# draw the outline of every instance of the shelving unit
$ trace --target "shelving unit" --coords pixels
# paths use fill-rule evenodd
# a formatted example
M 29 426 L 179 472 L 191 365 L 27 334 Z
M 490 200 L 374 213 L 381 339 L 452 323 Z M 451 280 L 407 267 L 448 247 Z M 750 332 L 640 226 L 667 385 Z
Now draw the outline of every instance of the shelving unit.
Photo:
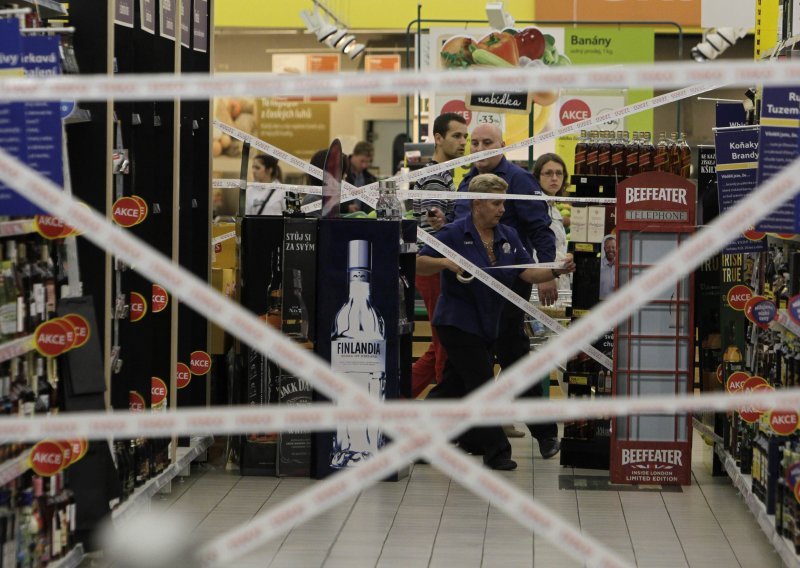
M 17 236 L 35 233 L 34 220 L 32 219 L 21 219 L 17 220 L 0 222 L 0 237 Z
M 0 486 L 4 485 L 12 481 L 24 473 L 30 468 L 28 460 L 30 455 L 30 450 L 25 450 L 22 454 L 11 460 L 4 462 L 0 465 Z
M 63 4 L 54 0 L 14 0 L 14 3 L 23 8 L 27 7 L 34 11 L 38 12 L 41 18 L 44 19 L 63 17 L 67 16 L 67 10 Z
M 777 312 L 774 322 L 796 336 L 800 337 L 800 325 L 796 324 L 794 321 L 789 318 L 787 311 L 782 309 Z
M 47 564 L 47 568 L 77 568 L 82 563 L 85 558 L 85 554 L 82 543 L 78 543 L 66 556 L 54 562 Z
M 27 353 L 34 348 L 34 335 L 30 335 L 7 342 L 0 345 L 0 363 L 4 362 Z
M 123 503 L 112 512 L 112 519 L 117 520 L 126 519 L 149 507 L 151 498 L 167 486 L 175 477 L 179 475 L 199 456 L 208 449 L 213 442 L 213 436 L 191 438 L 189 447 L 178 447 L 176 461 L 171 464 L 159 475 L 151 479 L 139 488 Z
M 746 504 L 755 517 L 760 527 L 781 558 L 785 566 L 791 568 L 800 568 L 800 558 L 795 553 L 793 543 L 776 532 L 774 515 L 768 515 L 764 505 L 752 492 L 752 476 L 741 473 L 736 466 L 733 458 L 724 448 L 721 444 L 715 444 L 715 451 L 736 488 L 741 494 Z

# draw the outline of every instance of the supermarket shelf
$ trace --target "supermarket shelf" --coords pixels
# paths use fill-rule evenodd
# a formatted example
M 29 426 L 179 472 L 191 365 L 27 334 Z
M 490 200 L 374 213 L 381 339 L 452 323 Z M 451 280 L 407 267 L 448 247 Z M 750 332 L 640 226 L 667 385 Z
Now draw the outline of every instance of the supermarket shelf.
M 755 517 L 759 525 L 781 558 L 785 566 L 791 568 L 800 568 L 800 558 L 794 553 L 794 544 L 777 533 L 775 529 L 774 515 L 767 515 L 765 506 L 752 492 L 752 477 L 741 473 L 736 466 L 734 460 L 721 444 L 715 444 L 715 451 L 736 488 L 741 494 L 746 504 Z
M 30 467 L 29 462 L 30 448 L 15 458 L 2 463 L 0 466 L 0 486 L 4 485 L 12 481 L 27 471 Z
M 778 43 L 772 48 L 762 53 L 759 59 L 769 59 L 782 53 L 783 51 L 791 49 L 798 43 L 800 43 L 800 35 L 795 35 Z
M 9 341 L 0 345 L 0 362 L 3 362 L 25 354 L 34 349 L 34 336 L 32 335 Z
M 33 219 L 22 219 L 20 220 L 0 222 L 0 237 L 24 235 L 36 232 Z
M 47 568 L 77 568 L 83 561 L 85 557 L 85 554 L 82 543 L 77 543 L 67 555 L 57 561 L 46 564 Z
M 62 17 L 67 15 L 67 11 L 64 5 L 54 0 L 15 0 L 14 3 L 21 7 L 30 7 L 33 11 L 37 11 L 43 19 Z
M 64 124 L 72 124 L 90 122 L 92 119 L 90 111 L 80 108 L 76 106 L 72 112 L 64 119 Z
M 148 508 L 152 497 L 165 487 L 188 466 L 194 459 L 207 450 L 213 441 L 213 436 L 195 437 L 191 439 L 189 448 L 178 448 L 179 456 L 175 463 L 171 464 L 159 475 L 151 479 L 139 488 L 123 503 L 112 511 L 112 519 L 117 520 L 122 520 L 132 517 L 142 510 Z

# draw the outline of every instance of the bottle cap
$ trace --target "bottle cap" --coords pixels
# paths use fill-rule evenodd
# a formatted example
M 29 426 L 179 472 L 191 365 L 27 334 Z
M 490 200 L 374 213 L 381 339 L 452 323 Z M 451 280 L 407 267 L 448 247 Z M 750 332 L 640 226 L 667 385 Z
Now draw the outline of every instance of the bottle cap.
M 348 266 L 350 269 L 359 268 L 370 270 L 370 242 L 365 240 L 350 240 L 348 247 Z
M 379 181 L 379 190 L 397 190 L 397 184 L 395 180 L 391 179 L 385 179 Z

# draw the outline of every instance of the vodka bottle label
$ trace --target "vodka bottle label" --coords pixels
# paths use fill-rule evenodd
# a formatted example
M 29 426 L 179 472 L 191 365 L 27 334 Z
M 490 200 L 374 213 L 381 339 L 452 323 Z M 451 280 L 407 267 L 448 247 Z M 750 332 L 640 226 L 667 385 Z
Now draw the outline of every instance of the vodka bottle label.
M 346 338 L 332 340 L 331 364 L 333 371 L 349 373 L 384 373 L 386 366 L 386 340 L 358 340 Z

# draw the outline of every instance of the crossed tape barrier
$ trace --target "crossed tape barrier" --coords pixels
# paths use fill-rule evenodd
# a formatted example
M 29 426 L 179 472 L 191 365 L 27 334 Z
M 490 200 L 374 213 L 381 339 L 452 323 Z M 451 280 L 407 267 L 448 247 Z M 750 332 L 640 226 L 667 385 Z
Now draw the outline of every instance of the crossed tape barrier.
M 783 199 L 789 195 L 790 189 L 786 186 L 788 186 L 787 180 L 785 176 L 780 176 L 773 178 L 777 182 L 773 184 L 769 184 L 765 187 L 770 189 L 765 189 L 757 193 L 765 193 L 769 197 L 779 199 Z M 752 223 L 751 215 L 746 211 L 744 211 L 738 207 L 728 212 L 732 214 L 735 212 L 741 213 L 740 218 L 735 218 L 731 215 L 726 214 L 726 215 L 720 218 L 720 221 L 724 219 L 728 220 L 730 226 L 733 227 L 731 230 L 733 234 L 743 229 L 746 223 Z M 507 396 L 515 387 L 515 385 L 511 385 L 512 388 L 508 388 L 508 380 L 505 380 L 501 383 L 497 383 L 503 385 L 507 388 L 502 389 L 493 389 L 496 390 L 502 391 L 494 394 L 501 396 Z M 742 205 L 746 203 L 751 206 L 756 206 L 754 209 L 758 214 L 763 215 L 766 211 L 759 207 L 758 208 L 759 203 L 749 203 L 754 200 L 747 199 Z M 670 274 L 663 275 L 659 274 L 655 274 L 660 278 L 652 284 L 663 284 L 670 281 L 669 277 Z M 439 454 L 444 453 L 446 458 L 447 448 L 437 447 L 436 450 L 437 458 Z M 8 178 L 9 171 L 7 167 L 3 167 L 5 168 L 0 168 L 0 173 L 5 174 Z M 792 165 L 796 167 L 790 168 L 791 173 L 796 175 L 797 171 L 797 163 Z M 442 462 L 440 463 L 447 472 L 453 468 L 448 468 L 449 464 Z M 528 524 L 525 526 L 530 526 L 530 524 L 536 525 L 536 519 L 530 518 Z M 713 252 L 713 249 L 708 249 L 707 246 L 703 251 L 707 253 Z M 33 187 L 34 192 L 37 190 L 41 191 L 41 187 Z M 12 182 L 18 180 L 6 180 L 10 181 L 10 185 L 16 185 Z M 376 465 L 375 470 L 380 464 L 376 458 Z M 462 428 L 464 425 L 458 425 L 454 429 Z M 435 443 L 440 442 L 437 440 L 433 440 L 428 443 Z M 778 182 L 783 180 L 784 184 L 782 187 Z M 387 454 L 381 453 L 385 459 L 388 455 L 388 451 Z M 93 229 L 93 227 L 87 225 L 89 231 Z M 721 224 L 720 223 L 719 227 L 724 228 L 728 228 Z M 508 379 L 511 374 L 512 369 L 506 377 Z M 655 270 L 655 272 L 651 272 L 651 275 L 658 271 L 652 268 L 651 270 Z M 480 471 L 480 468 L 478 468 L 479 473 L 484 474 L 486 473 Z M 454 432 L 450 431 L 447 435 L 451 435 Z M 455 455 L 456 459 L 460 459 L 459 458 L 458 454 Z M 539 371 L 544 373 L 544 370 L 540 368 Z M 569 550 L 572 545 L 565 547 Z M 722 243 L 718 243 L 717 242 L 718 246 L 722 246 Z M 693 269 L 695 266 L 692 266 L 688 269 Z M 501 504 L 504 506 L 507 504 L 505 502 Z M 42 181 L 35 179 L 31 181 Z M 688 241 L 687 245 L 693 241 Z M 627 304 L 628 308 L 632 304 Z M 489 389 L 491 395 L 492 389 Z M 13 171 L 10 173 L 18 173 Z M 434 450 L 426 450 L 432 452 Z M 343 476 L 338 476 L 336 477 L 340 478 Z M 519 516 L 515 516 L 515 518 L 519 518 Z M 772 207 L 776 206 L 773 203 Z M 681 274 L 678 271 L 677 274 Z M 635 309 L 636 305 L 635 307 L 630 309 Z M 480 488 L 476 488 L 476 492 L 477 490 Z M 52 199 L 52 196 L 49 197 Z M 627 315 L 627 312 L 624 313 Z M 463 459 L 463 456 L 460 457 Z M 7 166 L 7 162 L 5 165 Z M 705 244 L 702 246 L 706 246 Z M 699 263 L 699 259 L 697 262 Z M 359 470 L 355 470 L 356 472 Z
M 764 186 L 720 218 L 706 230 L 693 237 L 679 251 L 689 253 L 688 257 L 694 264 L 678 264 L 674 267 L 675 257 L 666 266 L 666 272 L 659 266 L 650 269 L 643 277 L 643 283 L 649 284 L 654 294 L 659 291 L 656 289 L 678 277 L 685 271 L 692 270 L 700 261 L 703 254 L 708 255 L 725 243 L 724 238 L 720 238 L 720 234 L 712 235 L 712 231 L 719 233 L 726 231 L 731 235 L 737 233 L 773 208 L 791 194 L 791 176 L 796 176 L 800 168 L 797 163 L 793 163 L 790 167 L 781 174 L 771 179 L 769 183 Z M 527 360 L 511 369 L 507 373 L 504 380 L 485 390 L 492 400 L 513 395 L 526 385 L 521 385 L 520 372 L 526 373 L 530 370 L 526 364 L 536 360 L 537 356 L 552 355 L 552 350 L 558 348 L 560 356 L 568 356 L 572 353 L 570 341 L 579 329 L 584 336 L 589 333 L 600 333 L 606 328 L 592 329 L 591 324 L 593 313 L 567 332 L 568 334 L 554 341 L 542 351 L 532 355 Z M 26 187 L 29 197 L 36 196 L 41 199 L 43 205 L 57 215 L 62 212 L 57 205 L 65 206 L 59 201 L 61 196 L 55 187 L 11 158 L 0 154 L 0 176 L 13 187 Z M 98 235 L 99 230 L 103 228 L 104 220 L 95 213 L 89 213 L 84 209 L 75 206 L 74 211 L 66 207 L 69 219 L 75 221 L 73 224 L 87 232 L 91 232 L 92 238 L 98 242 L 105 242 L 107 248 L 118 248 L 119 243 L 112 240 L 107 240 L 103 237 L 114 235 Z M 606 325 L 613 325 L 626 316 L 648 298 L 639 297 L 635 303 L 625 298 L 625 292 L 633 286 L 629 284 L 606 302 L 608 305 L 615 306 L 614 298 L 623 299 L 622 306 L 617 306 L 618 312 L 606 315 L 602 309 L 598 307 L 597 316 L 607 319 Z M 393 450 L 388 450 L 369 463 L 373 466 L 369 469 L 355 470 L 349 477 L 355 476 L 361 471 L 362 478 L 379 469 L 381 465 L 389 461 L 389 455 Z M 442 448 L 440 440 L 433 440 L 429 437 L 427 441 L 419 439 L 415 441 L 435 445 L 435 450 L 425 449 L 431 453 L 435 453 L 437 458 L 441 453 L 447 454 L 447 448 Z M 142 260 L 141 254 L 137 255 L 123 248 L 120 253 L 135 262 Z M 286 517 L 286 510 L 280 509 L 269 515 L 266 522 L 281 516 Z M 526 525 L 541 528 L 535 519 L 527 515 L 527 522 L 523 519 Z M 443 460 L 433 460 L 441 464 L 448 473 L 454 468 L 448 466 L 457 462 L 448 463 Z M 460 424 L 447 431 L 448 436 L 453 435 L 466 425 Z M 545 366 L 546 361 L 540 361 L 544 365 L 536 367 L 538 372 L 543 373 L 550 367 Z M 183 282 L 166 279 L 169 284 L 178 286 Z M 142 262 L 139 269 L 144 272 L 150 265 Z M 201 303 L 201 313 L 208 312 Z M 51 193 L 48 195 L 45 189 L 50 186 Z M 456 453 L 455 460 L 464 459 Z M 501 508 L 505 508 L 508 503 L 500 503 Z M 383 473 L 382 469 L 376 478 L 380 478 Z M 157 270 L 156 277 L 163 276 Z M 464 472 L 456 469 L 456 475 Z M 257 334 L 256 338 L 263 336 L 263 333 Z M 111 229 L 115 227 L 106 227 L 106 232 Z M 339 481 L 344 475 L 336 476 Z M 174 292 L 179 292 L 181 288 L 176 288 Z M 330 384 L 322 382 L 329 388 Z M 329 501 L 330 506 L 336 503 Z M 27 172 L 27 176 L 19 175 Z M 389 463 L 389 471 L 393 464 Z M 416 448 L 416 454 L 421 450 Z M 570 547 L 565 547 L 571 553 Z M 679 256 L 674 253 L 671 257 Z M 527 507 L 532 504 L 526 503 Z M 231 542 L 228 547 L 229 553 Z M 591 550 L 602 550 L 595 548 Z M 175 295 L 180 298 L 180 294 Z M 263 527 L 262 523 L 258 525 Z
M 661 264 L 651 268 L 618 291 L 573 326 L 563 335 L 553 340 L 509 369 L 502 380 L 480 388 L 466 399 L 466 404 L 508 400 L 521 392 L 556 365 L 556 361 L 575 354 L 580 343 L 597 337 L 627 317 L 642 305 L 656 297 L 662 289 L 696 268 L 704 260 L 723 247 L 728 240 L 770 212 L 793 194 L 792 181 L 800 172 L 800 159 L 788 167 L 666 257 Z M 283 532 L 294 522 L 310 518 L 312 510 L 326 509 L 354 495 L 363 485 L 351 483 L 353 477 L 365 482 L 368 475 L 375 480 L 374 470 L 386 475 L 411 455 L 415 457 L 421 452 L 435 464 L 453 465 L 458 473 L 460 483 L 466 471 L 460 468 L 462 456 L 448 454 L 444 448 L 429 437 L 418 436 L 402 445 L 396 444 L 380 452 L 378 456 L 366 464 L 370 469 L 365 471 L 344 472 L 277 507 L 244 527 L 230 531 L 204 549 L 209 560 L 229 560 L 231 550 L 248 551 Z M 529 512 L 533 502 L 527 495 L 518 496 L 512 487 L 506 495 L 513 495 L 513 501 L 493 502 L 523 524 L 545 530 Z M 465 420 L 441 425 L 447 438 L 455 437 L 470 425 Z M 421 445 L 415 451 L 408 448 L 414 443 Z
M 0 179 L 34 203 L 58 217 L 67 220 L 101 248 L 111 252 L 149 279 L 161 282 L 175 297 L 282 366 L 292 370 L 328 397 L 365 408 L 380 405 L 345 377 L 333 371 L 317 357 L 308 353 L 237 305 L 132 235 L 113 225 L 97 212 L 83 206 L 52 183 L 0 149 Z M 462 482 L 479 496 L 491 502 L 530 529 L 540 534 L 569 555 L 593 565 L 625 566 L 624 562 L 600 543 L 567 524 L 546 507 L 532 501 L 512 485 L 473 462 L 462 452 L 450 447 L 447 438 L 441 432 L 417 437 L 413 427 L 406 424 L 398 427 L 389 424 L 386 431 L 397 441 L 392 448 L 345 475 L 336 476 L 336 484 L 350 483 L 350 490 L 319 497 L 330 489 L 324 482 L 305 495 L 296 497 L 300 501 L 314 499 L 314 507 L 304 507 L 299 515 L 287 514 L 286 507 L 292 507 L 295 501 L 289 500 L 260 519 L 220 537 L 204 548 L 205 563 L 212 565 L 230 562 L 275 535 L 275 526 L 281 531 L 342 501 L 368 483 L 377 482 L 398 469 L 429 446 L 433 446 L 429 460 L 446 474 Z M 259 538 L 248 538 L 243 545 L 242 536 L 256 534 Z
M 288 431 L 293 430 L 328 431 L 343 423 L 360 426 L 381 426 L 413 422 L 436 422 L 462 420 L 476 426 L 504 423 L 524 423 L 531 424 L 585 418 L 647 414 L 671 415 L 700 411 L 717 412 L 751 408 L 786 411 L 796 410 L 800 405 L 800 387 L 774 391 L 761 391 L 696 395 L 657 395 L 631 398 L 551 400 L 519 400 L 507 403 L 463 404 L 459 401 L 427 401 L 423 404 L 410 401 L 386 402 L 378 408 L 364 408 L 316 402 L 311 408 L 280 406 L 266 410 L 249 406 L 207 409 L 180 409 L 168 412 L 83 412 L 78 415 L 35 416 L 30 418 L 0 417 L 0 438 L 5 442 L 35 442 L 46 438 L 61 439 L 65 438 L 104 439 L 111 437 L 162 437 L 173 435 L 239 434 L 254 431 Z
M 602 65 L 578 65 L 566 67 L 461 70 L 417 72 L 412 70 L 381 73 L 360 73 L 350 72 L 315 74 L 170 74 L 57 76 L 42 78 L 12 77 L 0 79 L 0 101 L 42 101 L 68 99 L 103 102 L 109 99 L 132 101 L 164 100 L 177 98 L 189 100 L 207 99 L 217 96 L 283 96 L 381 94 L 409 95 L 419 92 L 491 92 L 501 85 L 503 90 L 525 92 L 549 91 L 561 88 L 644 88 L 665 89 L 702 82 L 749 86 L 759 83 L 765 85 L 795 85 L 800 77 L 800 64 L 788 60 L 765 63 L 748 60 L 707 62 L 697 65 L 680 61 L 649 64 L 627 64 L 623 67 Z
M 269 183 L 247 182 L 245 187 L 250 188 L 267 190 L 274 189 L 289 192 L 322 195 L 322 188 L 319 186 L 305 185 L 297 185 L 278 183 Z M 212 180 L 212 188 L 235 189 L 241 189 L 241 180 L 237 179 L 225 179 L 219 178 Z

